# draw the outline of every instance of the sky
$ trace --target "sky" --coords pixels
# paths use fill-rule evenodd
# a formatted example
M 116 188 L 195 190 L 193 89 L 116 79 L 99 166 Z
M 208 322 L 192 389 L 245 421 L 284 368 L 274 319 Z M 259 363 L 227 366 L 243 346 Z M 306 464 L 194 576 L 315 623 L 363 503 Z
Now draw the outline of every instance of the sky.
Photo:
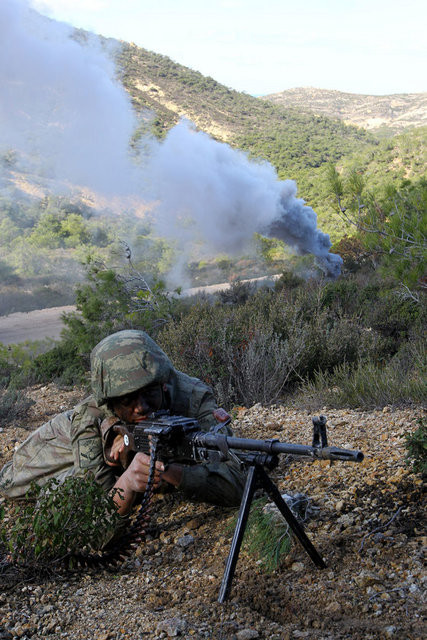
M 415 93 L 427 91 L 427 41 L 425 34 L 427 19 L 427 2 L 421 0 L 254 0 L 30 0 L 30 4 L 44 15 L 105 36 L 124 40 L 160 54 L 211 77 L 230 88 L 257 96 L 270 94 L 297 87 L 311 87 L 363 94 L 382 95 L 396 93 Z

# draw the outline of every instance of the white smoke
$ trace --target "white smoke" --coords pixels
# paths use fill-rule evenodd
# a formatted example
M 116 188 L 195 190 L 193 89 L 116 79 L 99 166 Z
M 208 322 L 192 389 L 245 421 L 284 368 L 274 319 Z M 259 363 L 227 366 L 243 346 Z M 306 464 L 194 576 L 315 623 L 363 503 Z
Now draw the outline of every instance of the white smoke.
M 216 142 L 206 134 L 196 130 L 190 123 L 183 121 L 171 130 L 163 143 L 152 147 L 151 157 L 146 173 L 151 185 L 153 196 L 158 202 L 155 212 L 155 224 L 161 235 L 179 239 L 190 245 L 201 238 L 214 252 L 236 253 L 248 246 L 255 232 L 282 240 L 298 254 L 315 254 L 321 267 L 331 276 L 339 275 L 342 262 L 341 256 L 329 253 L 331 243 L 328 235 L 317 229 L 317 215 L 303 200 L 296 197 L 297 187 L 293 180 L 279 180 L 275 169 L 267 162 L 253 162 L 243 152 L 233 149 L 227 144 Z
M 0 154 L 11 148 L 18 152 L 18 168 L 41 174 L 57 182 L 66 181 L 110 194 L 127 194 L 135 189 L 136 173 L 129 154 L 129 143 L 136 121 L 126 92 L 115 79 L 114 63 L 101 49 L 98 39 L 94 38 L 88 46 L 83 46 L 71 38 L 74 30 L 70 26 L 43 18 L 29 8 L 28 3 L 21 0 L 0 0 L 0 76 L 1 90 L 0 113 Z
M 317 215 L 296 196 L 296 185 L 292 180 L 281 181 L 270 163 L 252 161 L 244 154 L 199 132 L 188 122 L 182 122 L 171 130 L 164 141 L 144 140 L 145 162 L 136 163 L 129 153 L 129 142 L 137 124 L 127 93 L 115 79 L 114 65 L 95 37 L 82 44 L 73 39 L 73 29 L 67 25 L 43 18 L 31 10 L 25 0 L 0 0 L 0 80 L 1 86 L 0 119 L 0 154 L 10 149 L 18 150 L 21 169 L 47 174 L 51 179 L 88 187 L 107 196 L 138 196 L 152 203 L 153 223 L 160 234 L 179 241 L 181 248 L 189 250 L 196 242 L 203 243 L 214 252 L 244 254 L 255 232 L 279 238 L 300 254 L 313 253 L 329 275 L 338 275 L 342 261 L 339 256 L 329 253 L 331 244 L 328 236 L 317 229 Z

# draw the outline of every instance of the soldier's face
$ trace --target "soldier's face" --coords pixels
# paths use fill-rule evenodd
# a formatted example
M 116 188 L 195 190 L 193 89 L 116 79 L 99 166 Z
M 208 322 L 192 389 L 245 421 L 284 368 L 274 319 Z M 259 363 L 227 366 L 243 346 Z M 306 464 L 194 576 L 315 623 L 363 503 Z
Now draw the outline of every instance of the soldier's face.
M 163 395 L 163 389 L 161 384 L 154 384 L 113 400 L 111 402 L 114 413 L 124 422 L 135 424 L 144 420 L 151 413 L 158 410 L 162 407 Z

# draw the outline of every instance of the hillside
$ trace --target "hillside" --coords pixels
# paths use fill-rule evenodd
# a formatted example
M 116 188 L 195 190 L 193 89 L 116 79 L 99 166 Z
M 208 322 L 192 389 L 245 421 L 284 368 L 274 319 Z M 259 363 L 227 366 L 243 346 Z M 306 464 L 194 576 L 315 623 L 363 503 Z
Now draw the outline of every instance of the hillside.
M 283 104 L 278 101 L 257 98 L 230 89 L 214 80 L 175 62 L 168 58 L 128 43 L 121 43 L 122 48 L 117 60 L 120 77 L 137 110 L 151 115 L 150 128 L 161 138 L 182 117 L 192 120 L 198 127 L 218 140 L 247 151 L 252 157 L 268 160 L 276 169 L 280 179 L 293 179 L 297 182 L 299 195 L 316 210 L 323 229 L 336 239 L 343 232 L 332 210 L 325 173 L 327 166 L 331 162 L 339 166 L 369 167 L 369 175 L 375 175 L 375 185 L 383 180 L 390 182 L 420 177 L 425 174 L 425 148 L 427 128 L 421 126 L 426 120 L 426 108 L 427 94 L 416 94 L 409 96 L 369 97 L 373 116 L 380 118 L 381 113 L 393 114 L 395 130 L 403 135 L 390 137 L 394 130 L 387 128 L 386 141 L 375 132 L 362 129 L 357 118 L 357 104 L 361 114 L 365 96 L 327 92 L 333 95 L 354 97 L 352 109 L 347 108 L 355 122 L 348 124 L 338 117 L 334 111 L 319 113 L 308 112 L 302 104 Z M 411 128 L 404 131 L 403 123 L 411 124 Z M 387 113 L 386 97 L 389 105 Z
M 155 132 L 162 135 L 183 116 L 190 119 L 199 127 L 217 139 L 246 150 L 255 156 L 263 157 L 273 163 L 281 177 L 297 179 L 300 171 L 307 168 L 314 169 L 329 161 L 337 162 L 343 156 L 377 143 L 376 139 L 368 133 L 323 116 L 310 115 L 229 89 L 213 79 L 174 62 L 168 58 L 126 43 L 122 43 L 122 51 L 118 59 L 122 82 L 131 95 L 134 106 L 139 110 L 149 109 L 155 115 L 152 125 Z
M 296 88 L 265 96 L 264 99 L 286 108 L 294 108 L 304 113 L 319 115 L 341 120 L 348 124 L 354 125 L 377 133 L 382 132 L 394 133 L 399 132 L 409 127 L 419 127 L 427 125 L 427 93 L 385 95 L 381 96 L 346 93 L 338 91 L 310 88 Z

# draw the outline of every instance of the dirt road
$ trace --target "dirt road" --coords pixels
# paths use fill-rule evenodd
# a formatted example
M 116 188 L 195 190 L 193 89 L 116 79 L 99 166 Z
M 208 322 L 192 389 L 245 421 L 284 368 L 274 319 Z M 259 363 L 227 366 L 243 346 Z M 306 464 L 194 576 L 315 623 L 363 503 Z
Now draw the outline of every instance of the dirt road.
M 62 314 L 74 310 L 75 306 L 63 306 L 31 311 L 32 312 L 18 312 L 0 317 L 0 343 L 6 345 L 19 343 L 29 340 L 41 340 L 46 338 L 59 339 L 61 330 L 63 327 L 62 318 Z

